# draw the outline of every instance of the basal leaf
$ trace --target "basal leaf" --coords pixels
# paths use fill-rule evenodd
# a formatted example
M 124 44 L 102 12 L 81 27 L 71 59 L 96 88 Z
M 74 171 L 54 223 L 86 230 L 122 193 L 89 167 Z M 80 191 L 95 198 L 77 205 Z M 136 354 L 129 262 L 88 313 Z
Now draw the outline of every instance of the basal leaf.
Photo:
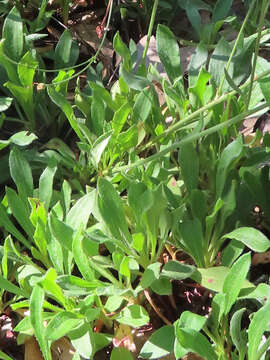
M 251 258 L 250 253 L 248 253 L 241 256 L 232 266 L 230 272 L 226 277 L 224 281 L 222 292 L 226 295 L 225 300 L 225 310 L 224 312 L 226 316 L 229 312 L 232 306 L 235 302 L 238 296 L 245 279 L 249 270 L 251 262 Z
M 23 38 L 24 34 L 23 29 L 23 22 L 19 12 L 15 6 L 11 10 L 5 20 L 2 33 L 2 37 L 5 39 L 4 48 L 5 53 L 13 60 L 18 61 L 22 55 L 23 47 Z
M 234 230 L 228 234 L 224 235 L 223 238 L 225 238 L 234 239 L 243 243 L 244 244 L 252 250 L 259 253 L 267 251 L 270 246 L 270 240 L 260 231 L 254 228 L 250 227 L 241 227 L 239 228 Z
M 52 358 L 48 343 L 45 338 L 45 328 L 43 322 L 42 310 L 44 299 L 44 291 L 37 283 L 33 289 L 30 300 L 30 307 L 29 305 L 30 313 L 30 317 L 31 321 L 35 334 L 35 336 L 39 344 L 40 348 L 45 360 L 52 360 Z
M 122 347 L 115 348 L 114 347 L 110 357 L 110 360 L 117 360 L 122 359 L 129 360 L 133 360 L 133 357 L 130 351 L 124 347 L 120 346 Z
M 248 359 L 251 360 L 259 360 L 258 355 L 259 346 L 262 340 L 262 336 L 267 329 L 269 329 L 270 319 L 270 302 L 268 302 L 268 303 L 257 311 L 252 318 L 248 331 Z
M 77 44 L 73 40 L 70 32 L 67 28 L 62 34 L 59 40 L 55 49 L 55 69 L 56 69 L 73 66 L 76 62 L 78 58 L 79 54 L 79 48 Z
M 159 24 L 157 28 L 156 42 L 157 44 L 157 51 L 161 61 L 166 71 L 169 78 L 172 83 L 178 78 L 182 75 L 181 67 L 180 62 L 180 54 L 179 47 L 175 38 L 173 34 L 169 28 L 163 25 Z
M 51 341 L 55 341 L 64 336 L 71 330 L 75 328 L 82 320 L 79 316 L 74 313 L 66 311 L 62 311 L 54 316 L 49 323 L 46 328 L 45 333 L 45 337 L 46 339 Z
M 137 328 L 147 324 L 149 321 L 149 316 L 146 311 L 142 306 L 138 305 L 131 305 L 126 307 L 125 307 L 116 318 L 118 322 Z
M 10 151 L 9 162 L 11 176 L 17 187 L 19 195 L 25 197 L 33 197 L 33 181 L 32 172 L 29 164 L 25 158 L 22 151 L 15 147 Z
M 114 237 L 118 239 L 122 239 L 131 242 L 132 240 L 128 228 L 121 199 L 113 186 L 110 182 L 103 178 L 98 178 L 98 204 L 100 213 L 106 225 L 109 229 L 111 233 Z
M 173 352 L 173 346 L 175 338 L 174 331 L 174 326 L 164 326 L 159 329 L 155 331 L 145 343 L 142 348 L 140 352 L 139 356 L 144 359 L 154 359 L 161 358 Z
M 193 329 L 182 328 L 177 331 L 176 335 L 179 342 L 182 346 L 188 350 L 188 352 L 192 352 L 197 354 L 201 356 L 203 358 L 209 360 L 217 360 L 218 358 L 215 352 L 214 351 L 212 346 L 205 336 L 200 333 L 200 332 Z

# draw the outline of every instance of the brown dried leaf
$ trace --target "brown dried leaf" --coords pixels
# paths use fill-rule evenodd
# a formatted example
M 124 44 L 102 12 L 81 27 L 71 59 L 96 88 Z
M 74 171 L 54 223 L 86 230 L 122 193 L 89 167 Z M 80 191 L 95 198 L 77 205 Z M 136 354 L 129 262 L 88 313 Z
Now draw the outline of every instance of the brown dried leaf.
M 25 344 L 25 351 L 24 360 L 43 360 L 43 357 L 38 344 L 35 338 L 33 337 L 31 337 Z
M 70 341 L 65 337 L 62 338 L 58 340 L 53 343 L 51 348 L 52 352 L 53 360 L 72 360 L 75 350 Z

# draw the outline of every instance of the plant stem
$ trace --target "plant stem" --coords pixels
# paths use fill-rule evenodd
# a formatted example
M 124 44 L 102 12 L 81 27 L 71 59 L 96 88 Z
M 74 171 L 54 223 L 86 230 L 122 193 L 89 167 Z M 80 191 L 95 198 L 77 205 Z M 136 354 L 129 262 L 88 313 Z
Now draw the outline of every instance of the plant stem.
M 231 91 L 231 92 L 224 94 L 218 98 L 210 102 L 192 113 L 168 128 L 161 134 L 149 141 L 149 142 L 139 149 L 140 152 L 143 151 L 149 147 L 150 147 L 159 140 L 164 137 L 172 133 L 174 133 L 184 126 L 188 125 L 195 121 L 194 119 L 195 119 L 200 116 L 200 114 L 210 109 L 216 105 L 226 100 L 228 98 L 227 97 L 236 95 L 238 93 L 234 90 Z M 266 70 L 268 71 L 263 72 L 257 76 L 256 81 L 270 74 L 270 70 Z M 241 90 L 245 88 L 250 85 L 250 80 L 246 82 L 246 83 L 239 87 Z
M 225 68 L 226 70 L 227 71 L 228 71 L 233 57 L 235 54 L 238 45 L 242 35 L 245 27 L 250 16 L 253 10 L 254 6 L 257 1 L 258 0 L 253 0 L 251 5 L 250 6 L 247 14 L 244 20 L 237 37 L 234 43 L 234 45 L 231 53 Z M 217 93 L 217 96 L 219 96 L 222 90 L 223 85 L 225 80 L 225 74 L 224 74 L 219 86 Z
M 155 19 L 159 0 L 155 0 L 154 3 L 152 11 L 151 16 L 150 22 L 147 35 L 146 43 L 143 54 L 142 58 L 142 62 L 145 62 L 145 60 L 147 53 L 149 45 L 150 40 L 152 33 Z
M 251 110 L 247 110 L 240 114 L 227 121 L 217 125 L 211 127 L 211 128 L 204 130 L 199 133 L 191 134 L 187 136 L 183 139 L 166 148 L 155 154 L 147 158 L 139 160 L 131 164 L 117 167 L 111 170 L 110 174 L 113 174 L 119 172 L 128 170 L 136 167 L 141 166 L 149 162 L 160 158 L 169 152 L 174 150 L 178 148 L 187 143 L 195 141 L 204 136 L 206 136 L 219 131 L 224 128 L 240 122 L 242 119 L 247 117 L 254 113 L 267 108 L 269 106 L 265 103 Z M 105 175 L 109 172 L 104 170 L 103 175 Z
M 267 11 L 269 4 L 269 0 L 263 0 L 259 23 L 259 28 L 256 42 L 255 51 L 252 69 L 251 76 L 251 78 L 249 90 L 246 107 L 247 110 L 249 108 L 254 80 L 259 50 L 260 45 L 260 41 L 262 33 L 262 29 L 264 21 Z
M 153 309 L 160 318 L 162 319 L 164 323 L 168 325 L 172 325 L 170 321 L 162 314 L 154 303 L 148 291 L 148 290 L 145 289 L 144 292 L 146 298 L 152 307 Z

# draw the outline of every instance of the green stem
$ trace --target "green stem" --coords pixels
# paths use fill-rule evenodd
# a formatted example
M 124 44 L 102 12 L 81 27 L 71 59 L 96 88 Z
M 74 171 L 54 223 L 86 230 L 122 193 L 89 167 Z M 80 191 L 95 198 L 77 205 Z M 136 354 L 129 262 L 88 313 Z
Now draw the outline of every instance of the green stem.
M 257 0 L 253 0 L 251 5 L 241 27 L 237 37 L 234 43 L 234 45 L 231 53 L 225 68 L 226 70 L 227 71 L 228 71 L 232 60 L 235 53 L 237 49 L 237 47 L 241 38 L 246 25 L 249 18 L 253 10 L 255 4 Z M 223 85 L 225 80 L 225 74 L 224 74 L 220 84 L 217 92 L 217 96 L 219 96 L 222 90 Z
M 256 41 L 255 51 L 252 69 L 251 76 L 250 86 L 247 100 L 246 109 L 248 109 L 250 103 L 253 86 L 256 68 L 260 44 L 260 42 L 262 34 L 262 29 L 264 21 L 267 11 L 269 4 L 269 0 L 263 0 L 261 12 L 260 14 L 259 27 L 258 33 Z
M 149 45 L 150 40 L 152 33 L 155 19 L 159 0 L 155 0 L 154 3 L 152 11 L 151 16 L 150 22 L 147 35 L 146 43 L 143 54 L 142 58 L 142 62 L 145 62 L 145 60 L 147 53 Z
M 88 258 L 88 259 L 90 266 L 102 276 L 108 280 L 114 285 L 117 287 L 121 288 L 122 286 L 122 284 L 107 270 L 106 270 L 93 261 L 92 259 Z
M 172 133 L 174 133 L 184 126 L 188 125 L 195 121 L 194 119 L 198 117 L 204 112 L 210 109 L 216 105 L 224 101 L 229 97 L 236 95 L 238 93 L 234 90 L 231 91 L 231 92 L 224 94 L 218 98 L 210 102 L 192 113 L 168 128 L 161 134 L 148 142 L 148 143 L 139 149 L 140 152 L 150 147 L 159 140 Z M 266 70 L 268 71 L 263 72 L 257 76 L 256 81 L 257 81 L 270 74 L 270 70 Z M 250 80 L 246 82 L 246 83 L 239 87 L 241 90 L 245 88 L 250 85 Z
M 187 143 L 192 142 L 200 138 L 214 133 L 226 127 L 228 127 L 239 122 L 243 119 L 257 112 L 267 108 L 269 106 L 265 103 L 251 110 L 247 110 L 240 114 L 227 121 L 217 125 L 211 127 L 211 128 L 204 130 L 199 133 L 191 134 L 187 136 L 183 139 L 166 148 L 155 154 L 147 158 L 139 160 L 131 164 L 117 167 L 111 170 L 110 174 L 112 174 L 123 171 L 127 171 L 133 168 L 144 165 L 149 162 L 160 158 L 166 154 L 182 146 Z M 103 175 L 105 175 L 109 172 L 104 170 Z

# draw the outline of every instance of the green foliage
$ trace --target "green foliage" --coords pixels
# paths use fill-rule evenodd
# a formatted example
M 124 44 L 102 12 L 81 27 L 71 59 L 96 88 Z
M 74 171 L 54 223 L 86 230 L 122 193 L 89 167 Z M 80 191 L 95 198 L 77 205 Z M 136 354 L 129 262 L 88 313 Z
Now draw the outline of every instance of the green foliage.
M 233 1 L 217 1 L 211 5 L 203 1 L 160 2 L 157 13 L 160 17 L 178 7 L 184 9 L 200 43 L 191 59 L 188 82 L 181 70 L 181 50 L 173 33 L 166 25 L 158 24 L 156 34 L 157 52 L 166 74 L 163 78 L 154 66 L 136 65 L 134 44 L 126 45 L 117 31 L 113 41 L 114 50 L 122 57 L 118 79 L 108 91 L 99 76 L 98 67 L 89 69 L 85 87 L 77 81 L 74 102 L 67 100 L 68 83 L 74 76 L 79 50 L 68 29 L 63 32 L 52 55 L 54 78 L 48 85 L 43 58 L 35 50 L 33 39 L 39 39 L 41 34 L 36 33 L 45 27 L 52 13 L 46 9 L 47 1 L 39 2 L 39 11 L 35 20 L 28 23 L 28 31 L 18 5 L 10 10 L 6 2 L 0 11 L 7 15 L 4 21 L 0 49 L 1 75 L 3 95 L 0 99 L 0 125 L 11 120 L 9 110 L 14 109 L 23 128 L 0 140 L 1 166 L 9 172 L 11 180 L 0 174 L 0 182 L 5 185 L 0 201 L 0 222 L 2 238 L 0 249 L 0 280 L 1 312 L 9 305 L 13 310 L 30 309 L 30 316 L 21 318 L 15 329 L 21 338 L 34 333 L 45 360 L 52 359 L 51 344 L 66 335 L 75 349 L 74 359 L 87 358 L 92 359 L 97 351 L 106 346 L 116 337 L 116 326 L 130 334 L 153 321 L 148 302 L 156 310 L 151 297 L 173 295 L 174 281 L 191 280 L 213 293 L 212 310 L 208 317 L 185 311 L 171 325 L 168 321 L 151 335 L 141 349 L 140 358 L 156 359 L 173 353 L 178 360 L 191 351 L 206 359 L 265 359 L 269 343 L 269 285 L 264 282 L 254 286 L 249 280 L 251 256 L 247 249 L 261 254 L 269 249 L 270 241 L 267 236 L 270 227 L 269 188 L 269 134 L 258 136 L 249 145 L 239 131 L 239 125 L 243 119 L 255 113 L 269 109 L 269 64 L 259 56 L 254 34 L 244 39 L 246 22 L 242 26 L 237 39 L 230 43 L 219 34 L 219 28 L 235 20 L 229 17 Z M 151 16 L 154 2 L 146 0 L 139 9 L 130 1 L 119 4 L 121 15 L 130 15 L 135 8 L 139 18 Z M 131 352 L 123 347 L 114 347 L 110 356 L 111 360 L 121 357 L 131 360 Z M 263 218 L 258 229 L 251 214 L 256 205 L 263 211 Z M 200 10 L 212 12 L 210 24 L 202 25 Z M 180 250 L 187 255 L 192 265 L 179 262 L 175 254 Z M 71 147 L 62 131 L 65 124 L 76 143 Z M 66 24 L 68 16 L 69 1 L 62 1 L 62 15 Z M 166 249 L 175 255 L 165 263 L 161 259 Z M 160 104 L 157 87 L 161 88 L 165 104 Z M 104 326 L 102 332 L 94 331 L 100 322 Z M 208 53 L 208 47 L 216 43 L 214 51 Z M 0 358 L 9 358 L 0 351 Z

